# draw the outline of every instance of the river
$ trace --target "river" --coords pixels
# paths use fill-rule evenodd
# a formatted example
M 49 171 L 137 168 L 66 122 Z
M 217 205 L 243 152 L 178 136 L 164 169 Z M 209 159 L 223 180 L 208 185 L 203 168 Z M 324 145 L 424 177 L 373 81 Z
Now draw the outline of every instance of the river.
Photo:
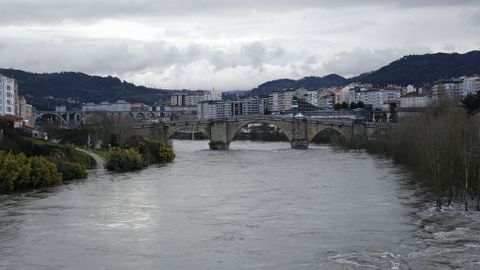
M 209 151 L 207 141 L 174 141 L 177 159 L 170 165 L 149 168 L 137 173 L 113 174 L 102 171 L 94 172 L 85 180 L 66 183 L 58 187 L 0 196 L 0 269 L 358 269 L 480 269 L 480 215 L 474 211 L 464 213 L 456 206 L 437 211 L 432 203 L 409 184 L 410 174 L 390 161 L 356 151 L 340 151 L 324 145 L 313 146 L 308 150 L 291 150 L 288 143 L 259 143 L 234 141 L 230 151 Z

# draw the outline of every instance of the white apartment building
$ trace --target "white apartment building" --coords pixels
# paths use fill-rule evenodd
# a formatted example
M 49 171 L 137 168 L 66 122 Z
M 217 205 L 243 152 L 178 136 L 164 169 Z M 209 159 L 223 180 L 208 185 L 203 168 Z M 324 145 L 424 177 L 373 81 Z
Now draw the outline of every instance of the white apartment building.
M 462 98 L 463 92 L 462 87 L 463 83 L 463 79 L 451 79 L 449 80 L 440 80 L 436 82 L 432 88 L 432 92 L 434 96 L 438 96 L 443 93 L 447 94 L 448 96 L 454 100 L 461 100 Z
M 127 102 L 123 100 L 117 100 L 119 101 L 113 103 L 105 102 L 101 102 L 100 104 L 88 103 L 82 105 L 82 111 L 85 112 L 101 111 L 114 112 L 124 112 L 131 111 L 132 106 L 131 103 Z
M 410 84 L 411 85 L 408 85 L 405 89 L 406 93 L 405 94 L 415 93 L 417 91 L 415 87 L 414 86 Z
M 204 101 L 221 100 L 221 92 L 213 91 L 214 92 L 198 90 L 200 91 L 195 91 L 190 94 L 180 93 L 182 94 L 174 94 L 172 95 L 170 100 L 171 106 L 197 106 L 198 103 Z
M 401 94 L 401 90 L 395 89 L 377 89 L 361 90 L 355 89 L 351 91 L 351 96 L 353 96 L 353 100 L 350 101 L 357 103 L 361 101 L 362 102 L 367 105 L 371 105 L 375 109 L 382 109 L 384 103 L 393 102 L 400 99 Z
M 0 115 L 16 115 L 17 108 L 18 106 L 17 102 L 18 98 L 18 89 L 17 82 L 12 78 L 7 77 L 1 74 L 0 75 Z
M 198 119 L 218 119 L 232 117 L 242 116 L 257 115 L 261 115 L 265 114 L 265 100 L 260 98 L 254 97 L 243 99 L 232 101 L 207 101 L 199 102 L 197 106 L 197 115 Z
M 170 105 L 173 106 L 185 106 L 185 104 L 186 98 L 185 100 L 186 94 L 172 94 L 170 100 Z
M 433 96 L 438 97 L 441 93 L 445 93 L 451 98 L 456 101 L 460 101 L 461 100 L 470 94 L 473 94 L 480 91 L 480 76 L 472 76 L 468 77 L 463 77 L 445 80 L 440 80 L 436 82 L 432 88 Z
M 469 95 L 470 94 L 474 94 L 479 91 L 480 91 L 480 76 L 474 76 L 470 77 L 467 77 L 463 78 L 463 82 L 461 87 L 462 91 L 462 96 L 463 98 Z
M 337 97 L 336 96 L 337 92 L 334 90 L 330 89 L 327 89 L 319 91 L 318 100 L 318 105 L 315 105 L 318 107 L 322 109 L 333 109 Z
M 281 90 L 279 91 L 274 91 L 271 95 L 271 108 L 268 109 L 272 112 L 281 112 L 290 111 L 292 108 L 293 102 L 293 98 L 296 94 L 296 90 Z
M 429 95 L 425 94 L 421 94 L 414 92 L 415 93 L 410 93 L 405 95 L 400 98 L 400 107 L 403 108 L 422 108 L 430 106 L 433 102 L 433 97 Z
M 320 91 L 316 90 L 310 90 L 306 92 L 305 101 L 317 107 L 319 106 L 319 103 Z
M 231 113 L 231 103 L 226 101 L 202 101 L 197 104 L 197 118 L 201 120 L 214 119 L 218 119 L 230 117 Z

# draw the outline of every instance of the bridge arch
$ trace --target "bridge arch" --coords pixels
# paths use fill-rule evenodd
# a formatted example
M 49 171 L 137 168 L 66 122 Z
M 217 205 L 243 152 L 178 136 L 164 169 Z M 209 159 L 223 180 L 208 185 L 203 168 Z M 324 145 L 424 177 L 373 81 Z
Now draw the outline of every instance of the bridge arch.
M 228 142 L 230 142 L 234 141 L 235 136 L 242 128 L 247 126 L 251 124 L 266 124 L 273 125 L 279 128 L 287 138 L 289 142 L 291 142 L 294 136 L 293 137 L 292 130 L 292 125 L 290 122 L 278 120 L 262 119 L 251 119 L 253 120 L 241 121 L 232 123 L 232 132 L 228 136 Z
M 351 138 L 350 137 L 343 127 L 324 125 L 326 126 L 323 125 L 319 126 L 315 129 L 311 131 L 308 137 L 309 137 L 309 142 L 312 143 L 317 136 L 325 132 L 332 131 L 339 135 L 341 138 L 345 140 L 345 142 L 349 143 Z
M 55 118 L 59 119 L 65 126 L 69 126 L 70 125 L 59 113 L 49 112 L 44 112 L 46 113 L 41 113 L 36 116 L 35 118 L 35 122 L 36 122 L 41 119 L 42 119 L 43 116 L 53 116 Z
M 207 131 L 207 127 L 204 125 L 180 125 L 176 126 L 172 126 L 168 129 L 167 138 L 168 139 L 170 139 L 176 132 L 189 129 L 194 129 L 204 134 L 205 136 L 210 137 L 210 135 Z

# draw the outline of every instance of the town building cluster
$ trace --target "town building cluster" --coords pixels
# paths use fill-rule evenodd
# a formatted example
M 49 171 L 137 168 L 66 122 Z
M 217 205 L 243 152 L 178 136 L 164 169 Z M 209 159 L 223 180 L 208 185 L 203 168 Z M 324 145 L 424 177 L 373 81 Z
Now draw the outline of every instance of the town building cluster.
M 36 116 L 35 108 L 31 105 L 27 103 L 26 99 L 18 94 L 18 84 L 16 80 L 12 78 L 0 74 L 0 117 L 14 123 L 16 127 L 26 126 L 33 127 L 35 124 L 35 114 Z
M 480 91 L 480 76 L 471 76 L 445 80 L 440 80 L 431 85 L 427 85 L 422 87 L 389 85 L 384 87 L 380 87 L 369 84 L 352 83 L 344 87 L 333 87 L 314 90 L 301 89 L 283 89 L 275 91 L 268 96 L 260 97 L 254 97 L 234 98 L 222 101 L 220 93 L 215 94 L 209 91 L 197 91 L 189 94 L 181 93 L 172 95 L 170 106 L 165 107 L 165 114 L 191 118 L 206 119 L 271 114 L 289 114 L 297 112 L 326 111 L 333 111 L 336 104 L 346 104 L 345 106 L 352 104 L 359 104 L 371 110 L 389 112 L 394 105 L 397 110 L 417 110 L 429 106 L 443 94 L 447 95 L 455 101 L 459 102 L 468 95 Z
M 271 114 L 294 114 L 300 112 L 333 112 L 342 103 L 341 109 L 352 108 L 351 104 L 375 111 L 391 112 L 393 105 L 399 112 L 416 112 L 433 104 L 442 95 L 446 95 L 456 102 L 461 102 L 467 95 L 480 92 L 480 76 L 477 75 L 436 81 L 433 85 L 427 85 L 420 87 L 409 85 L 405 87 L 401 86 L 391 85 L 380 87 L 369 84 L 352 83 L 343 87 L 333 87 L 318 89 L 283 89 L 275 91 L 268 96 L 242 97 L 237 93 L 222 99 L 222 93 L 217 91 L 183 91 L 172 94 L 168 105 L 155 107 L 142 103 L 131 103 L 124 100 L 119 100 L 115 102 L 88 103 L 81 105 L 81 112 L 88 112 L 102 111 L 111 112 L 154 112 L 157 116 L 172 119 L 208 119 Z M 18 85 L 15 79 L 0 74 L 0 117 L 13 117 L 15 121 L 31 127 L 35 126 L 35 108 L 28 104 L 26 98 L 18 95 Z M 66 106 L 60 106 L 56 108 L 57 112 L 66 111 Z
M 93 103 L 89 103 L 83 104 L 81 108 L 82 112 L 136 112 L 134 111 L 146 112 L 153 111 L 153 107 L 149 105 L 142 103 L 131 103 L 124 100 L 120 100 L 111 103 L 106 101 L 97 104 Z M 59 109 L 57 106 L 57 112 Z

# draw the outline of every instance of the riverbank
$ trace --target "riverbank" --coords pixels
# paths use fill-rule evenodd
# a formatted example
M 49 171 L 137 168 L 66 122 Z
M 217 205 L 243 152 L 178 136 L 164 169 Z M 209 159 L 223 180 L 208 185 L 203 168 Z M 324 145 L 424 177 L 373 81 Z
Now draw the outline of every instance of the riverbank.
M 22 190 L 27 190 L 33 188 L 40 188 L 58 185 L 62 182 L 77 179 L 82 179 L 87 177 L 87 169 L 91 169 L 96 167 L 96 161 L 88 155 L 76 149 L 71 145 L 63 145 L 43 140 L 35 139 L 29 137 L 23 136 L 22 130 L 18 130 L 3 123 L 1 126 L 0 147 L 1 170 L 0 175 L 0 193 L 5 193 Z

